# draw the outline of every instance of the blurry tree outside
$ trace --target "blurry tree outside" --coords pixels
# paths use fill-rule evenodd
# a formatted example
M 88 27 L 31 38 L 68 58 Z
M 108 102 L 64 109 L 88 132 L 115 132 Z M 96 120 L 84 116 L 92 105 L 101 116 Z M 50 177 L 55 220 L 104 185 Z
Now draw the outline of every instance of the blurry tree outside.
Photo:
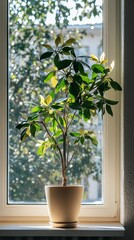
M 51 42 L 59 32 L 69 32 L 64 36 L 71 34 L 76 37 L 77 43 L 76 48 L 79 48 L 80 39 L 87 33 L 84 31 L 78 31 L 75 27 L 70 34 L 67 27 L 73 18 L 74 23 L 78 21 L 87 21 L 93 16 L 99 16 L 102 11 L 102 6 L 97 4 L 97 0 L 92 1 L 88 0 L 76 0 L 72 1 L 70 6 L 70 1 L 66 0 L 57 1 L 53 0 L 22 0 L 9 0 L 9 40 L 10 44 L 9 51 L 10 55 L 9 66 L 9 140 L 9 203 L 17 202 L 19 203 L 23 202 L 28 203 L 33 202 L 37 203 L 45 201 L 44 191 L 44 184 L 61 184 L 60 163 L 55 157 L 54 153 L 50 150 L 43 158 L 37 155 L 36 150 L 36 139 L 21 144 L 19 135 L 15 126 L 18 121 L 19 123 L 20 113 L 28 112 L 30 106 L 33 107 L 39 100 L 39 95 L 46 95 L 50 89 L 43 84 L 44 77 L 47 73 L 44 71 L 50 66 L 47 66 L 45 60 L 43 64 L 39 61 L 40 56 L 43 50 L 43 44 Z M 101 173 L 102 169 L 101 164 L 101 153 L 100 149 L 93 147 L 87 142 L 83 147 L 78 149 L 73 161 L 73 166 L 70 164 L 69 175 L 69 184 L 82 183 L 89 187 L 88 176 L 93 176 L 91 177 L 101 182 Z M 85 187 L 84 197 L 83 201 L 89 201 Z M 72 15 L 72 19 L 69 17 L 72 10 L 72 6 L 75 11 Z M 51 16 L 54 16 L 55 22 L 53 25 L 51 21 Z M 100 160 L 96 160 L 97 156 Z

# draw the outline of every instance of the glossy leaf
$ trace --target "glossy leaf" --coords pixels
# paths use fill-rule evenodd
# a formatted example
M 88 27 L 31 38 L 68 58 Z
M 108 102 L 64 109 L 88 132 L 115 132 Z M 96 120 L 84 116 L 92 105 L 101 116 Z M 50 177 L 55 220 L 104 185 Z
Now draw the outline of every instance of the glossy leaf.
M 71 38 L 67 40 L 64 44 L 64 46 L 69 46 L 73 44 L 75 42 L 76 42 L 75 38 Z
M 82 74 L 83 76 L 84 72 L 85 74 L 83 64 L 79 61 L 78 64 L 78 69 L 81 75 Z
M 51 117 L 46 117 L 45 119 L 45 123 L 49 123 L 52 122 L 53 118 Z
M 56 138 L 62 135 L 62 133 L 61 129 L 59 129 L 54 133 L 54 137 L 56 137 Z
M 93 54 L 90 55 L 91 60 L 98 62 L 99 61 L 97 57 Z
M 64 128 L 66 124 L 64 119 L 60 116 L 59 115 L 59 119 L 58 117 L 60 123 Z
M 72 51 L 74 49 L 70 47 L 64 47 L 63 46 L 62 51 L 65 55 L 68 54 L 70 55 L 70 51 Z
M 57 47 L 61 42 L 61 36 L 59 35 L 58 34 L 55 40 L 55 43 Z
M 92 68 L 92 70 L 96 73 L 103 73 L 105 69 L 102 65 L 98 64 L 93 64 L 91 68 Z
M 21 133 L 21 141 L 25 141 L 29 136 L 26 132 L 27 132 L 27 128 L 25 128 Z
M 66 86 L 66 81 L 63 79 L 61 79 L 58 83 L 56 87 L 55 92 L 57 93 L 61 90 Z
M 22 128 L 28 127 L 29 125 L 29 123 L 25 122 L 23 122 L 19 124 L 15 127 L 20 130 Z
M 85 140 L 83 136 L 81 136 L 80 138 L 80 142 L 83 146 Z
M 95 82 L 94 81 L 94 80 L 89 78 L 88 74 L 83 74 L 85 75 L 80 75 L 83 81 L 88 84 L 91 83 Z
M 90 109 L 86 108 L 85 110 L 84 108 L 83 116 L 85 121 L 88 121 L 86 120 L 90 119 L 91 116 Z
M 72 109 L 79 110 L 81 109 L 81 105 L 79 103 L 75 102 L 73 103 L 69 103 L 69 107 Z
M 40 60 L 46 59 L 52 56 L 53 52 L 54 51 L 50 51 L 43 53 L 40 58 Z
M 73 62 L 73 66 L 75 73 L 78 73 L 79 69 L 78 67 L 78 63 L 79 62 L 75 61 Z
M 47 75 L 44 80 L 44 83 L 49 82 L 47 81 L 51 80 L 52 77 L 55 76 L 55 71 L 53 71 L 48 74 Z
M 61 70 L 65 68 L 69 67 L 69 66 L 72 62 L 72 60 L 66 59 L 65 60 L 59 61 L 57 64 L 58 71 L 59 70 Z
M 117 101 L 106 99 L 104 99 L 107 104 L 111 105 L 115 105 L 119 102 Z
M 33 123 L 32 125 L 31 123 L 30 128 L 30 132 L 33 137 L 35 137 L 36 129 L 36 128 Z
M 56 75 L 55 77 L 54 75 L 51 79 L 51 84 L 53 88 L 55 88 L 58 82 Z
M 54 63 L 57 68 L 58 68 L 60 60 L 59 55 L 57 53 L 54 58 Z
M 122 89 L 119 83 L 116 82 L 112 80 L 110 83 L 113 89 L 120 91 L 122 91 Z
M 48 95 L 44 100 L 44 104 L 48 106 L 48 104 L 49 106 L 52 101 L 52 99 L 51 95 Z
M 82 135 L 78 132 L 70 132 L 70 135 L 74 137 L 80 137 Z
M 31 112 L 34 113 L 41 112 L 42 111 L 42 107 L 40 106 L 36 106 L 32 108 Z
M 106 110 L 108 113 L 109 114 L 112 116 L 113 116 L 113 112 L 111 106 L 110 106 L 106 104 Z
M 75 98 L 79 95 L 80 91 L 80 87 L 79 86 L 76 82 L 72 82 L 70 85 L 69 90 L 70 94 L 72 94 Z
M 49 50 L 53 50 L 53 48 L 48 44 L 44 44 L 43 46 Z
M 81 84 L 82 83 L 82 79 L 80 75 L 78 74 L 77 74 L 73 76 L 73 79 L 76 83 Z
M 93 145 L 97 146 L 98 142 L 96 137 L 93 133 L 93 135 L 90 135 L 90 139 Z
M 36 120 L 38 118 L 38 114 L 34 113 L 32 113 L 28 115 L 28 119 L 29 121 Z

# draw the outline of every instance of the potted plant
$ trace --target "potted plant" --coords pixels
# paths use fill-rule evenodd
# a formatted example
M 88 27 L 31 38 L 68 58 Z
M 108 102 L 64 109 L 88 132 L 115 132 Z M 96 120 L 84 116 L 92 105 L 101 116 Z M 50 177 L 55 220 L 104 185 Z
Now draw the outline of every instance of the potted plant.
M 85 139 L 88 139 L 93 145 L 97 145 L 97 139 L 93 130 L 87 129 L 82 129 L 80 126 L 80 121 L 87 123 L 90 119 L 96 117 L 101 111 L 103 116 L 106 112 L 112 116 L 113 115 L 112 106 L 118 103 L 117 101 L 105 98 L 105 92 L 111 89 L 122 91 L 121 86 L 109 76 L 113 66 L 108 67 L 106 64 L 107 62 L 102 54 L 99 60 L 95 55 L 85 56 L 76 56 L 74 47 L 75 39 L 71 38 L 65 41 L 61 35 L 58 35 L 55 40 L 55 47 L 48 44 L 43 45 L 47 50 L 41 55 L 40 60 L 52 60 L 52 65 L 49 69 L 48 73 L 45 77 L 44 82 L 50 89 L 47 96 L 40 95 L 40 103 L 32 108 L 30 114 L 23 115 L 24 120 L 15 127 L 21 130 L 21 140 L 23 141 L 30 137 L 35 137 L 40 131 L 44 132 L 44 139 L 39 142 L 37 153 L 43 156 L 48 149 L 52 149 L 58 157 L 61 164 L 61 169 L 62 181 L 61 186 L 46 186 L 45 188 L 47 201 L 49 209 L 49 213 L 51 225 L 57 227 L 75 227 L 78 220 L 78 215 L 80 208 L 83 189 L 83 186 L 67 186 L 67 172 L 70 165 L 73 161 L 75 150 L 72 154 L 70 151 L 71 144 L 75 148 L 84 144 Z M 94 62 L 90 65 L 83 59 L 88 58 Z M 76 126 L 74 131 L 72 126 Z

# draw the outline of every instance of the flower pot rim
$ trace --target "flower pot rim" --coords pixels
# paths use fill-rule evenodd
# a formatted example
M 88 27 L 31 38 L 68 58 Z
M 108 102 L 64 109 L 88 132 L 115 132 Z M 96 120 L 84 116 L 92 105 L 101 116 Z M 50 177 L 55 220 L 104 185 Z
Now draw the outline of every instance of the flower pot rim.
M 77 188 L 81 187 L 85 187 L 82 185 L 69 185 L 65 186 L 59 185 L 45 185 L 45 188 L 74 188 L 77 187 L 75 188 L 79 187 Z

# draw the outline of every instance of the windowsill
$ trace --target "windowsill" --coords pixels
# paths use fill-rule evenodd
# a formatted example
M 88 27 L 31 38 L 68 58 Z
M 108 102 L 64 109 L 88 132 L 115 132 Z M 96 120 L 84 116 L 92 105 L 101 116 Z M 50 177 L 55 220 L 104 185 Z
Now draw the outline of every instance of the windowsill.
M 125 230 L 123 226 L 121 224 L 117 223 L 102 223 L 82 224 L 78 224 L 77 228 L 70 228 L 66 229 L 60 228 L 53 228 L 48 224 L 37 223 L 39 224 L 31 223 L 32 224 L 7 223 L 0 223 L 0 236 L 52 236 L 63 236 L 67 237 L 71 236 L 88 237 L 92 236 L 93 237 L 120 237 L 124 236 Z

